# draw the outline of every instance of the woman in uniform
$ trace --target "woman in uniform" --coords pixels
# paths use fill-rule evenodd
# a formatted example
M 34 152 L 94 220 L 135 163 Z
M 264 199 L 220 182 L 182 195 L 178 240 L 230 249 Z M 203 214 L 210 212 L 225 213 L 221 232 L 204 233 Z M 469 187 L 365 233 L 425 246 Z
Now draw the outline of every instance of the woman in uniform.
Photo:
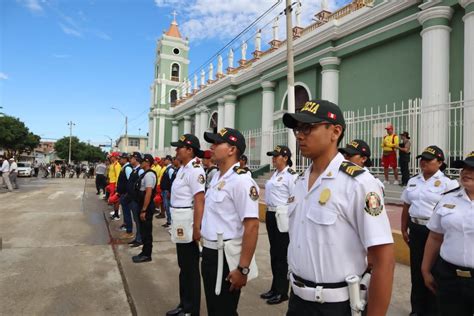
M 426 241 L 428 237 L 429 231 L 426 226 L 432 214 L 434 208 L 444 193 L 458 187 L 457 181 L 449 179 L 442 171 L 446 168 L 444 153 L 438 146 L 429 146 L 419 155 L 415 158 L 420 159 L 419 165 L 422 173 L 409 180 L 406 188 L 403 192 L 401 198 L 404 203 L 401 220 L 401 227 L 403 238 L 408 245 L 410 250 L 410 259 L 411 281 L 412 285 L 411 292 L 411 303 L 412 311 L 411 315 L 437 315 L 436 299 L 429 289 L 425 286 L 421 272 L 421 265 Z
M 445 194 L 436 207 L 432 216 L 427 226 L 430 231 L 425 249 L 422 267 L 423 278 L 427 287 L 438 296 L 441 315 L 473 316 L 474 312 L 474 152 L 471 152 L 465 160 L 455 161 L 454 168 L 461 168 L 460 179 L 461 187 Z M 433 271 L 435 278 L 431 272 L 434 265 Z
M 267 156 L 272 156 L 273 167 L 276 169 L 270 180 L 268 180 L 265 186 L 265 201 L 267 206 L 266 221 L 266 225 L 270 246 L 271 265 L 273 278 L 271 288 L 269 291 L 260 295 L 261 299 L 266 299 L 268 304 L 278 304 L 288 299 L 288 293 L 289 283 L 287 277 L 288 272 L 287 253 L 289 242 L 287 208 L 288 200 L 292 194 L 297 174 L 290 167 L 292 166 L 291 153 L 288 147 L 284 146 L 276 146 L 273 151 L 267 152 Z

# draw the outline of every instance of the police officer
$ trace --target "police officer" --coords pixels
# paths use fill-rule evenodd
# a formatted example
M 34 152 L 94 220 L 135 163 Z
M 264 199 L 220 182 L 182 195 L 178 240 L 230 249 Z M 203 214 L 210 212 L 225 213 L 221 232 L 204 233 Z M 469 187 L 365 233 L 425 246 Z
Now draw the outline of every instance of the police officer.
M 206 175 L 206 190 L 208 189 L 211 181 L 214 176 L 218 171 L 218 167 L 215 164 L 212 158 L 212 153 L 210 150 L 206 150 L 203 154 L 203 164 Z
M 144 171 L 140 166 L 143 159 L 142 155 L 138 152 L 133 152 L 130 158 L 130 164 L 133 169 L 128 179 L 126 189 L 126 198 L 128 202 L 128 206 L 131 212 L 136 228 L 135 238 L 128 243 L 132 248 L 138 247 L 142 245 L 142 241 L 140 231 L 140 206 L 137 201 L 139 200 L 139 192 L 135 191 L 135 185 Z
M 401 228 L 403 237 L 410 249 L 411 293 L 411 302 L 412 314 L 417 315 L 437 315 L 437 311 L 436 298 L 424 284 L 423 278 L 421 272 L 421 265 L 423 257 L 423 253 L 429 232 L 426 226 L 433 212 L 435 206 L 441 198 L 443 193 L 459 186 L 457 181 L 449 179 L 442 171 L 446 168 L 444 153 L 438 146 L 429 146 L 418 156 L 421 173 L 411 178 L 400 199 L 404 202 L 401 219 Z
M 142 161 L 141 166 L 144 171 L 142 175 L 140 175 L 136 183 L 135 190 L 137 191 L 139 210 L 140 208 L 140 231 L 143 245 L 141 253 L 131 258 L 135 264 L 136 263 L 148 262 L 152 260 L 151 254 L 152 254 L 153 241 L 152 230 L 152 224 L 153 214 L 155 209 L 153 200 L 157 181 L 157 177 L 155 173 L 151 168 L 154 161 L 153 155 L 145 154 Z
M 422 272 L 426 286 L 434 293 L 438 294 L 441 315 L 470 316 L 474 314 L 474 186 L 474 152 L 472 152 L 463 160 L 454 161 L 454 168 L 462 168 L 460 175 L 460 180 L 462 187 L 455 189 L 444 195 L 437 205 L 427 226 L 430 231 L 425 249 L 422 267 Z M 430 273 L 434 265 L 434 276 Z
M 238 315 L 237 310 L 241 289 L 248 281 L 257 275 L 257 268 L 255 263 L 254 254 L 257 242 L 259 221 L 258 216 L 258 190 L 257 185 L 248 171 L 239 167 L 239 158 L 244 152 L 246 148 L 245 139 L 239 131 L 231 128 L 223 128 L 217 133 L 204 133 L 204 139 L 211 144 L 212 157 L 218 166 L 219 170 L 210 183 L 210 187 L 206 193 L 206 200 L 201 232 L 203 246 L 201 267 L 208 311 L 209 316 L 231 316 Z M 220 255 L 222 259 L 222 265 L 218 266 Z
M 120 205 L 122 209 L 124 223 L 121 227 L 122 232 L 124 229 L 125 233 L 122 237 L 125 238 L 133 238 L 133 227 L 132 216 L 131 211 L 129 207 L 129 201 L 127 197 L 127 184 L 133 169 L 129 161 L 129 155 L 126 153 L 122 153 L 120 156 L 120 164 L 122 168 L 118 177 L 116 190 L 120 197 Z
M 287 251 L 289 242 L 288 229 L 288 200 L 293 194 L 293 189 L 297 175 L 295 171 L 290 168 L 293 164 L 291 158 L 291 153 L 288 146 L 276 146 L 273 151 L 267 152 L 267 156 L 272 156 L 273 167 L 276 169 L 272 176 L 265 184 L 265 202 L 267 207 L 266 218 L 266 225 L 270 246 L 270 251 L 271 265 L 273 278 L 270 290 L 260 295 L 261 299 L 266 299 L 268 304 L 278 304 L 288 299 L 288 291 L 289 285 L 287 277 L 288 273 Z
M 351 315 L 348 285 L 345 281 L 347 277 L 362 276 L 367 268 L 366 258 L 372 263 L 372 274 L 369 291 L 367 315 L 385 315 L 389 304 L 393 279 L 394 261 L 393 240 L 380 186 L 369 172 L 345 160 L 336 147 L 344 136 L 345 121 L 339 106 L 324 100 L 307 101 L 298 113 L 286 113 L 282 119 L 286 127 L 293 129 L 303 156 L 312 160 L 311 166 L 297 179 L 294 190 L 294 196 L 289 198 L 289 232 L 290 240 L 288 255 L 292 292 L 290 296 L 287 315 L 291 316 L 312 315 Z
M 201 165 L 196 159 L 196 157 L 202 157 L 202 152 L 200 149 L 200 143 L 197 137 L 191 134 L 185 134 L 180 137 L 178 141 L 171 142 L 171 146 L 176 147 L 176 157 L 181 163 L 182 167 L 177 171 L 175 179 L 172 186 L 170 203 L 171 215 L 173 219 L 171 226 L 171 234 L 172 240 L 176 245 L 178 263 L 180 270 L 179 278 L 180 292 L 180 302 L 177 308 L 167 312 L 167 316 L 183 314 L 199 315 L 200 311 L 201 285 L 200 281 L 199 260 L 200 256 L 199 251 L 200 230 L 204 207 L 205 177 L 204 170 Z

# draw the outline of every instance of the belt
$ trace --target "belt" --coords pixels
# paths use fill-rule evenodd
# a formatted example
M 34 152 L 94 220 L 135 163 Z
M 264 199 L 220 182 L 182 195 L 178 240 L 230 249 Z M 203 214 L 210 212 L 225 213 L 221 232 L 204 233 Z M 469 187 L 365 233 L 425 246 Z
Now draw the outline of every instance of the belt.
M 185 207 L 178 207 L 170 206 L 171 208 L 178 209 L 193 209 L 193 206 Z
M 348 287 L 346 282 L 333 283 L 325 284 L 317 284 L 313 282 L 305 280 L 292 273 L 290 273 L 291 284 L 293 293 L 304 300 L 319 303 L 329 303 L 344 302 L 349 300 L 349 292 Z
M 459 277 L 464 278 L 473 278 L 474 276 L 474 269 L 472 268 L 455 265 L 448 262 L 441 257 L 439 257 L 442 264 L 443 265 L 454 274 Z
M 205 239 L 206 238 L 201 238 L 201 242 L 203 247 L 215 250 L 218 250 L 218 245 L 217 241 L 213 241 Z M 226 239 L 228 240 L 224 240 L 224 242 L 225 242 L 231 239 Z
M 276 212 L 277 207 L 269 206 L 267 206 L 267 211 L 274 212 Z
M 420 218 L 410 217 L 412 222 L 416 224 L 426 226 L 428 224 L 429 220 L 428 218 Z

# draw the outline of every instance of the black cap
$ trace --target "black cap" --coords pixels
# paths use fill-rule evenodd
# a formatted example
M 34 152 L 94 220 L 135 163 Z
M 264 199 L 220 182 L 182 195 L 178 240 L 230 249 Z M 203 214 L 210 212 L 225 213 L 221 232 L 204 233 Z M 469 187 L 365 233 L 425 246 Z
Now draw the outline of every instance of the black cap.
M 368 167 L 372 166 L 372 162 L 370 158 L 371 154 L 370 148 L 366 142 L 362 140 L 356 139 L 347 144 L 345 148 L 340 148 L 339 150 L 342 154 L 346 154 L 350 156 L 353 155 L 359 155 L 367 157 L 365 164 Z
M 399 135 L 404 136 L 408 139 L 410 139 L 409 133 L 406 131 L 405 131 Z
M 125 152 L 124 152 L 120 154 L 119 158 L 123 158 L 128 159 L 129 158 L 129 154 Z
M 445 157 L 443 151 L 438 147 L 433 145 L 424 149 L 424 150 L 421 154 L 416 157 L 416 159 L 422 158 L 424 159 L 431 160 L 436 159 L 440 161 L 444 161 L 445 159 Z
M 326 100 L 312 100 L 306 102 L 302 108 L 296 113 L 288 113 L 284 114 L 283 118 L 283 122 L 285 126 L 292 129 L 296 127 L 298 123 L 313 123 L 326 122 L 337 125 L 341 125 L 345 130 L 346 124 L 341 109 L 335 104 Z
M 455 160 L 453 164 L 454 168 L 461 168 L 470 167 L 474 168 L 474 151 L 470 153 L 469 153 L 464 160 Z
M 245 139 L 242 134 L 238 130 L 230 128 L 222 128 L 218 133 L 204 132 L 204 138 L 207 142 L 212 143 L 227 143 L 238 148 L 241 154 L 245 151 L 246 148 Z
M 266 153 L 267 156 L 280 156 L 280 155 L 284 156 L 291 157 L 291 153 L 290 149 L 287 146 L 279 145 L 275 147 L 274 150 Z
M 150 154 L 145 154 L 143 157 L 143 161 L 145 161 L 149 163 L 151 165 L 152 165 L 154 161 L 154 157 Z
M 144 159 L 143 158 L 140 152 L 133 152 L 131 156 L 129 157 L 131 158 L 133 157 L 134 158 L 139 162 L 140 162 Z
M 199 150 L 200 148 L 200 144 L 199 140 L 195 135 L 189 134 L 185 134 L 181 136 L 178 141 L 174 142 L 171 142 L 170 145 L 174 147 L 180 147 L 185 146 L 194 148 Z
M 166 155 L 164 159 L 167 160 L 172 161 L 173 159 L 174 158 L 170 155 Z

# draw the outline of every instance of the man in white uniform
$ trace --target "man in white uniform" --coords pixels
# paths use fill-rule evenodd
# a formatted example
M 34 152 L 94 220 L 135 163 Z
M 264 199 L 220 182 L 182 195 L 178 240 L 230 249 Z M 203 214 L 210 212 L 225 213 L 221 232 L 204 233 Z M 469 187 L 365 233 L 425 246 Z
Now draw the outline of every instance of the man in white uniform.
M 345 281 L 348 276 L 362 276 L 367 269 L 367 261 L 371 263 L 372 277 L 370 283 L 367 315 L 385 315 L 389 305 L 393 280 L 394 262 L 393 240 L 380 186 L 369 172 L 346 160 L 338 151 L 338 145 L 344 136 L 345 122 L 342 112 L 338 106 L 326 100 L 307 101 L 299 113 L 288 113 L 283 116 L 283 122 L 286 127 L 293 129 L 303 156 L 312 160 L 311 166 L 297 179 L 294 191 L 294 196 L 289 198 L 289 228 L 290 242 L 288 252 L 288 258 L 292 291 L 290 297 L 287 315 L 291 316 L 312 315 L 332 315 L 336 316 L 351 315 L 348 286 Z
M 1 166 L 0 169 L 1 176 L 3 180 L 2 182 L 4 186 L 6 186 L 11 193 L 13 190 L 9 177 L 10 164 L 9 163 L 5 156 L 2 156 L 3 161 Z
M 232 316 L 237 315 L 237 309 L 241 288 L 246 285 L 247 281 L 257 275 L 257 268 L 255 263 L 254 256 L 258 235 L 259 222 L 258 217 L 258 186 L 252 178 L 250 172 L 239 167 L 239 158 L 244 152 L 246 148 L 244 136 L 238 131 L 230 128 L 224 128 L 215 134 L 207 132 L 203 135 L 207 142 L 211 143 L 212 157 L 218 166 L 219 170 L 213 178 L 206 193 L 205 207 L 201 230 L 203 246 L 201 267 L 209 316 Z M 222 270 L 218 269 L 218 263 L 219 253 L 223 256 Z M 224 249 L 220 248 L 222 244 L 217 241 L 220 232 L 224 243 Z M 217 275 L 220 270 L 222 275 Z

